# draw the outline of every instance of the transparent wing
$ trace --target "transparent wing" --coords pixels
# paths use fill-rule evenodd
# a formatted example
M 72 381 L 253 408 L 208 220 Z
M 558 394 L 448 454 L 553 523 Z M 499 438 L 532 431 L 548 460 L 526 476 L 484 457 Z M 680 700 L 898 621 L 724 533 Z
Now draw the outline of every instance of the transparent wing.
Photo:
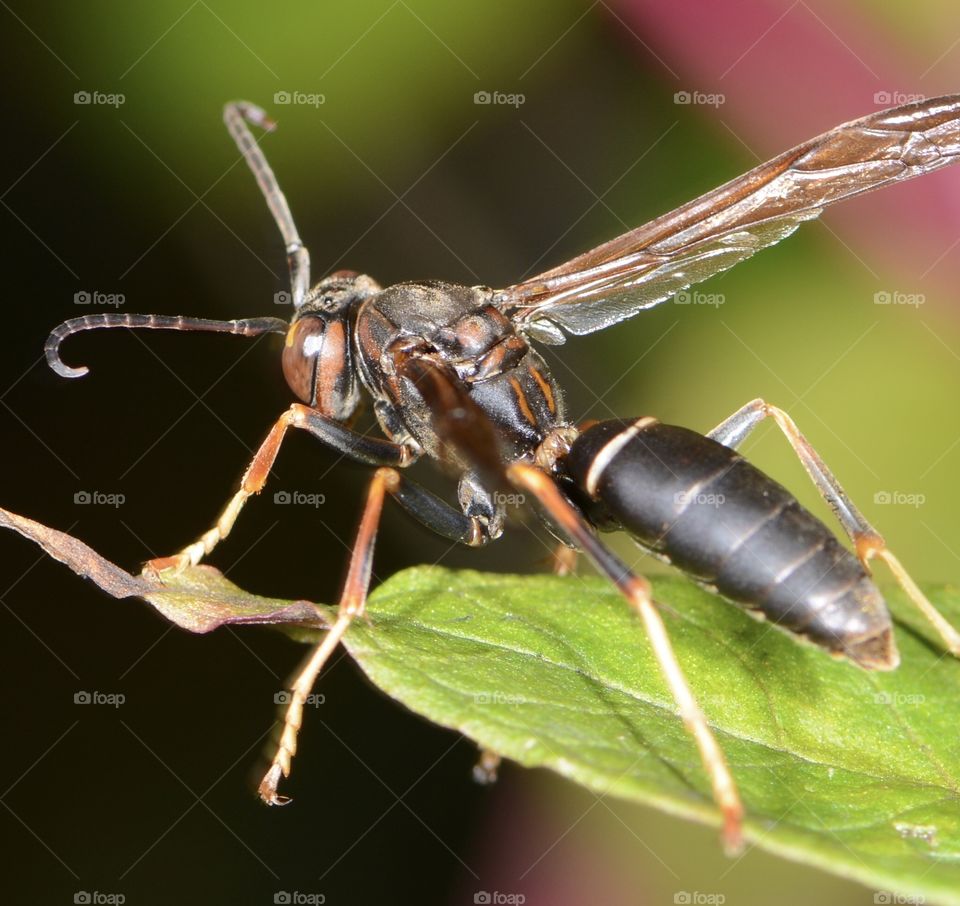
M 792 233 L 801 222 L 817 217 L 826 206 L 841 200 L 944 167 L 960 159 L 960 95 L 952 95 L 893 108 L 844 124 L 787 152 L 679 208 L 548 271 L 498 292 L 497 303 L 522 328 L 545 341 L 563 342 L 562 330 L 579 335 L 599 330 L 664 301 L 680 291 L 726 269 Z

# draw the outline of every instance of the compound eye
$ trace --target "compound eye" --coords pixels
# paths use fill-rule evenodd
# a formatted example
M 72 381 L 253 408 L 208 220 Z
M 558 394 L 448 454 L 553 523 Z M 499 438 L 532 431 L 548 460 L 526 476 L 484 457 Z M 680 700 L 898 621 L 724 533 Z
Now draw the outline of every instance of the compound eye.
M 357 390 L 349 354 L 349 339 L 344 321 L 317 317 L 306 317 L 295 322 L 288 331 L 282 358 L 282 368 L 286 381 L 296 396 L 304 402 L 331 417 L 343 420 L 351 415 L 357 404 Z
M 299 399 L 310 405 L 315 405 L 315 394 L 317 359 L 317 353 L 323 344 L 325 325 L 322 320 L 315 318 L 299 320 L 289 328 L 282 356 L 282 368 L 284 376 L 290 388 Z

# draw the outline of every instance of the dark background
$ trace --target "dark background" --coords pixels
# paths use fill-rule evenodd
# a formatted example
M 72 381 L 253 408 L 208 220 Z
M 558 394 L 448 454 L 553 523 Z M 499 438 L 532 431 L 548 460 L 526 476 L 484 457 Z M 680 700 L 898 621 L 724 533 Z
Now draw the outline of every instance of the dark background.
M 113 331 L 79 336 L 64 344 L 64 359 L 92 366 L 89 378 L 66 383 L 41 364 L 42 339 L 58 321 L 104 307 L 75 305 L 76 292 L 123 294 L 121 310 L 227 318 L 288 313 L 272 299 L 286 284 L 282 246 L 255 186 L 219 122 L 223 101 L 242 96 L 263 104 L 281 124 L 263 144 L 313 256 L 314 277 L 344 266 L 370 273 L 382 283 L 429 277 L 504 286 L 618 234 L 818 132 L 884 105 L 877 95 L 957 91 L 960 60 L 950 13 L 889 4 L 880 20 L 856 4 L 462 3 L 410 0 L 335 4 L 91 3 L 51 12 L 14 0 L 0 7 L 3 141 L 0 145 L 0 219 L 5 317 L 0 339 L 0 435 L 5 453 L 0 504 L 78 536 L 127 569 L 178 549 L 210 525 L 271 422 L 291 401 L 279 371 L 279 340 Z M 78 890 L 125 895 L 127 903 L 273 902 L 279 890 L 326 896 L 326 903 L 470 903 L 478 889 L 522 893 L 528 903 L 672 903 L 678 890 L 705 890 L 744 903 L 779 902 L 873 902 L 869 891 L 753 851 L 736 864 L 721 857 L 713 831 L 591 796 L 550 775 L 507 768 L 493 789 L 474 785 L 472 744 L 401 710 L 342 659 L 321 678 L 325 704 L 307 717 L 286 810 L 265 810 L 253 795 L 275 711 L 273 700 L 303 652 L 269 630 L 221 631 L 204 638 L 171 629 L 144 605 L 111 600 L 13 535 L 0 536 L 0 608 L 4 734 L 0 779 L 4 902 L 70 903 Z M 705 430 L 758 394 L 787 407 L 918 578 L 945 581 L 959 574 L 956 534 L 960 364 L 956 310 L 960 225 L 957 173 L 943 173 L 854 203 L 704 288 L 724 295 L 722 307 L 666 305 L 616 329 L 549 351 L 575 417 L 650 414 Z M 251 504 L 212 561 L 243 587 L 272 595 L 335 601 L 366 479 L 305 436 L 287 441 L 267 492 Z M 378 579 L 417 562 L 527 572 L 546 552 L 530 526 L 486 552 L 452 551 L 388 507 L 374 568 Z M 767 431 L 747 449 L 814 508 L 819 506 L 779 437 Z M 275 490 L 324 494 L 321 509 L 274 505 Z M 520 107 L 475 105 L 482 90 L 524 94 Z M 876 306 L 873 295 L 892 290 L 921 296 L 921 306 Z M 121 106 L 74 104 L 78 90 L 124 94 Z M 120 708 L 74 704 L 79 691 L 124 695 Z M 324 94 L 322 106 L 274 104 L 280 91 Z M 675 103 L 678 90 L 724 94 L 719 105 Z M 119 507 L 75 504 L 79 492 L 124 495 Z M 882 505 L 885 492 L 923 496 L 918 507 Z M 650 570 L 625 541 L 617 550 Z

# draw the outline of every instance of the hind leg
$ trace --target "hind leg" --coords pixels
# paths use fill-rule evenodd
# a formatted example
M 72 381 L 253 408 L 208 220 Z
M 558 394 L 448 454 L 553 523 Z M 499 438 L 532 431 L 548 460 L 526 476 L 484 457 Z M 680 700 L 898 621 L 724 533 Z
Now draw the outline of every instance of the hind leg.
M 773 418 L 800 460 L 821 496 L 830 506 L 853 545 L 858 558 L 869 569 L 868 562 L 875 558 L 884 562 L 912 602 L 937 631 L 949 651 L 956 656 L 960 656 L 960 634 L 932 604 L 889 548 L 881 535 L 868 521 L 850 499 L 836 478 L 787 413 L 761 399 L 756 399 L 743 406 L 705 436 L 734 449 L 766 418 Z

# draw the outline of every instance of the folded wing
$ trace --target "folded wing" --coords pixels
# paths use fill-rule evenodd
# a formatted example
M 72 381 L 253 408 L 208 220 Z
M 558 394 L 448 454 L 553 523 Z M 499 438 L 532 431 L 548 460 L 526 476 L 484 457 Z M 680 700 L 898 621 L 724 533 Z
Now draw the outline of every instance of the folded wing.
M 791 150 L 679 208 L 548 271 L 498 292 L 497 303 L 525 330 L 544 341 L 563 342 L 561 330 L 581 336 L 630 317 L 780 241 L 834 202 L 944 167 L 960 159 L 960 94 L 922 101 L 878 112 L 838 127 Z

